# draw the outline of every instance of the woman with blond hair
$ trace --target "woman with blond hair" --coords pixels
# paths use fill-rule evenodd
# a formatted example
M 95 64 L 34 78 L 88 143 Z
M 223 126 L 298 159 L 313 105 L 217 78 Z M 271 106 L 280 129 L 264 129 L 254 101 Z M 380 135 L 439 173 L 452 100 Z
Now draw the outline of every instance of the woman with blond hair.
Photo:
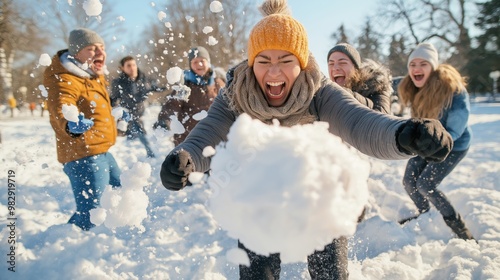
M 473 239 L 472 235 L 465 225 L 461 216 L 454 208 L 443 192 L 437 188 L 444 178 L 451 173 L 456 166 L 466 155 L 470 146 L 472 133 L 468 121 L 470 111 L 469 96 L 466 90 L 466 82 L 457 70 L 450 65 L 438 63 L 438 53 L 432 44 L 426 43 L 420 43 L 410 55 L 408 62 L 408 73 L 398 86 L 398 91 L 403 104 L 411 108 L 411 116 L 417 118 L 438 119 L 453 138 L 453 149 L 443 162 L 430 162 L 423 158 L 418 156 L 410 159 L 407 164 L 403 181 L 406 191 L 417 207 L 418 213 L 413 216 L 399 221 L 403 224 L 430 210 L 430 202 L 434 205 L 443 217 L 445 222 L 460 239 Z

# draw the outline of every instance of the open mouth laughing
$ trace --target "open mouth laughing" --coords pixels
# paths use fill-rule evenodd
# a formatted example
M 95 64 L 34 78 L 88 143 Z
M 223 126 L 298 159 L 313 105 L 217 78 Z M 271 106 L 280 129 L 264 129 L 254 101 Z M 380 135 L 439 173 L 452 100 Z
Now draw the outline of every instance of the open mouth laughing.
M 338 74 L 334 76 L 334 81 L 338 84 L 342 86 L 344 86 L 345 82 L 345 76 L 340 74 Z
M 269 99 L 278 99 L 283 97 L 285 90 L 284 91 L 285 86 L 285 82 L 267 82 L 266 85 L 267 88 L 266 93 Z
M 422 81 L 424 77 L 424 75 L 422 74 L 416 74 L 414 75 L 413 76 L 415 81 Z

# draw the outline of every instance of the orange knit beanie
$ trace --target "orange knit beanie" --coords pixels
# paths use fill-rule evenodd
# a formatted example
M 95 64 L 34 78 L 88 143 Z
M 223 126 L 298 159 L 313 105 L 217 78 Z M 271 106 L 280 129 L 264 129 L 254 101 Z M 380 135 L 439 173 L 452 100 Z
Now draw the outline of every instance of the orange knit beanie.
M 307 33 L 303 25 L 292 17 L 288 8 L 286 0 L 266 0 L 259 9 L 265 17 L 255 25 L 250 34 L 248 42 L 248 65 L 253 66 L 255 58 L 259 53 L 265 50 L 274 49 L 287 51 L 295 55 L 298 59 L 303 70 L 307 65 L 309 54 Z

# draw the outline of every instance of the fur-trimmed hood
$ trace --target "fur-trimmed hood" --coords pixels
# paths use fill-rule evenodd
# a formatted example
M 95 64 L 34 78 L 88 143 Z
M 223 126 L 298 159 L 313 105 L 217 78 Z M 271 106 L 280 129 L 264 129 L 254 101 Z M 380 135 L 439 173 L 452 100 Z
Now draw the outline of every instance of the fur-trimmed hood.
M 347 88 L 360 103 L 376 111 L 388 114 L 391 113 L 391 104 L 390 97 L 393 92 L 392 83 L 392 78 L 389 70 L 384 66 L 372 60 L 365 60 L 362 64 L 360 68 L 351 79 Z
M 359 80 L 353 83 L 351 90 L 360 94 L 366 97 L 375 93 L 385 93 L 390 95 L 393 91 L 392 86 L 392 77 L 389 69 L 383 65 L 367 58 L 361 65 L 359 72 Z

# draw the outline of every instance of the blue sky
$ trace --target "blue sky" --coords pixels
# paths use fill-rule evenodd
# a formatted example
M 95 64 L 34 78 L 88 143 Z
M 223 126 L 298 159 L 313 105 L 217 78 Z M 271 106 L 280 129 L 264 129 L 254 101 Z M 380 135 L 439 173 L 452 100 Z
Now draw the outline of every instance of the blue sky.
M 376 5 L 377 1 L 357 0 L 342 1 L 330 0 L 289 0 L 288 3 L 294 17 L 304 25 L 308 33 L 310 47 L 322 69 L 326 74 L 326 55 L 334 43 L 329 36 L 343 23 L 352 36 L 357 35 L 365 22 L 366 16 L 376 9 Z M 152 7 L 151 3 L 156 3 L 150 0 L 123 0 L 114 6 L 118 15 L 122 16 L 126 19 L 123 23 L 127 28 L 129 34 L 134 37 L 139 35 L 150 21 L 151 17 L 156 18 L 159 7 Z M 263 1 L 257 0 L 255 2 L 256 8 Z

